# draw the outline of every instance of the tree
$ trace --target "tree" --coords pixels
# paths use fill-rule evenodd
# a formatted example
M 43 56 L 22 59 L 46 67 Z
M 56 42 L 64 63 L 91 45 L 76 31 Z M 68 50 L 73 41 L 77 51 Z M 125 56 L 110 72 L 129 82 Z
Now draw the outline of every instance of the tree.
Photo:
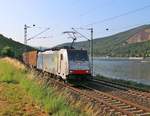
M 4 56 L 14 57 L 14 52 L 12 48 L 8 46 L 4 47 L 1 51 L 1 55 Z

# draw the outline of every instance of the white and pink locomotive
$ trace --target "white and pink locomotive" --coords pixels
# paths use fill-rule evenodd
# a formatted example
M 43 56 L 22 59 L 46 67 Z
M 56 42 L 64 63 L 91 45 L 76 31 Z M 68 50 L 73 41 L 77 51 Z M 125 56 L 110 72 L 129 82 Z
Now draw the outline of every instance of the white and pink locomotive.
M 86 50 L 67 49 L 64 48 L 60 49 L 52 49 L 41 52 L 35 52 L 31 51 L 31 52 L 24 53 L 23 58 L 25 63 L 31 66 L 33 66 L 40 70 L 47 72 L 62 78 L 63 80 L 80 79 L 82 80 L 90 78 L 91 74 L 89 58 Z M 34 63 L 34 64 L 31 63 L 35 62 Z M 36 61 L 36 65 L 35 63 Z

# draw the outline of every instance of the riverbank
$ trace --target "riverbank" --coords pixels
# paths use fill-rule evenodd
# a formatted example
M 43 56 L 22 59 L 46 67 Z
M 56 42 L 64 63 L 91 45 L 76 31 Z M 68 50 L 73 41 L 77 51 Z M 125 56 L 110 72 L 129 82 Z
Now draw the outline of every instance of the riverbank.
M 128 80 L 116 79 L 106 77 L 98 75 L 94 77 L 96 78 L 94 79 L 103 80 L 104 80 L 116 83 L 124 85 L 129 86 L 132 88 L 138 89 L 139 90 L 146 91 L 150 92 L 150 86 L 145 84 L 135 82 L 135 81 Z

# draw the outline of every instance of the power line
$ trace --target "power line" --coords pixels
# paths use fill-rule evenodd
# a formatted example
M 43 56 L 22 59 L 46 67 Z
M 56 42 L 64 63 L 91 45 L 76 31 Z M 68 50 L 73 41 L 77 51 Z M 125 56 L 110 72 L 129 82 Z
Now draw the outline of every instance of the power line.
M 128 15 L 133 14 L 140 11 L 150 7 L 150 5 L 145 6 L 140 8 L 135 9 L 131 11 L 126 12 L 119 15 L 113 16 L 102 20 L 98 21 L 85 25 L 85 26 L 94 25 L 100 23 L 101 23 L 112 20 L 116 19 L 120 17 L 122 17 Z
M 122 32 L 125 32 L 129 30 L 135 29 L 136 28 L 142 26 L 150 24 L 150 22 L 145 22 L 144 25 L 141 24 L 141 23 L 138 23 L 133 25 L 127 25 L 127 26 L 124 26 L 119 28 L 108 28 L 110 31 L 113 30 L 113 32 L 110 33 L 110 34 L 104 35 L 104 36 L 98 35 L 96 36 L 96 38 L 103 38 L 103 37 L 108 37 Z M 103 31 L 97 31 L 97 33 L 103 33 Z M 116 30 L 114 31 L 114 30 Z
M 28 39 L 26 40 L 30 40 L 33 39 L 38 36 L 49 30 L 51 28 L 46 28 L 46 29 L 39 33 Z
M 124 29 L 124 30 L 128 30 L 133 29 L 137 27 L 144 26 L 140 23 L 136 23 L 138 24 L 131 25 L 127 25 L 120 28 L 115 28 L 112 30 L 116 30 L 116 31 Z M 150 24 L 150 22 L 146 22 L 146 23 L 143 24 L 145 25 Z

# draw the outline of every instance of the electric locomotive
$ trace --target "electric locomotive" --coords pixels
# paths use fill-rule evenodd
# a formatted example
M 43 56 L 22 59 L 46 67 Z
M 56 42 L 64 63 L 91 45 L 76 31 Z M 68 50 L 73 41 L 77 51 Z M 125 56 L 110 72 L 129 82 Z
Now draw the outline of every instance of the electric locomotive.
M 58 49 L 50 49 L 45 51 L 39 52 L 31 52 L 35 54 L 32 56 L 36 56 L 35 59 L 34 59 L 30 59 L 33 57 L 27 57 L 27 54 L 29 54 L 29 52 L 24 54 L 23 57 L 26 57 L 22 59 L 24 59 L 27 60 L 29 65 L 33 65 L 33 64 L 32 64 L 33 60 L 36 60 L 36 63 L 35 62 L 34 65 L 36 64 L 36 68 L 43 71 L 47 72 L 60 78 L 64 80 L 85 80 L 91 77 L 91 73 L 90 66 L 89 58 L 86 50 L 78 50 L 70 48 L 60 48 Z M 30 62 L 31 60 L 32 60 L 31 64 Z M 27 62 L 25 61 L 24 61 L 25 63 Z

